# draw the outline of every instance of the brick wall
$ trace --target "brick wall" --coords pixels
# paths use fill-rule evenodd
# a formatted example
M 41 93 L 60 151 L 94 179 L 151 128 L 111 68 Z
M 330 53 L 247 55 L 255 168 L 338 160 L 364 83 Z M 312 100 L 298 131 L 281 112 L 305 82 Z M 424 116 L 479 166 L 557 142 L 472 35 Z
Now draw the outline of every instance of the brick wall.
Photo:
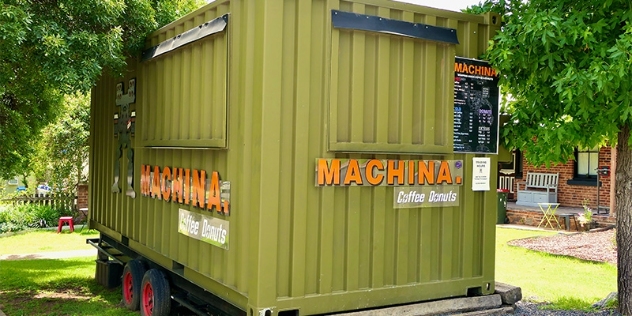
M 77 199 L 78 197 L 77 204 L 77 208 L 79 209 L 88 207 L 88 185 L 86 184 L 79 184 L 77 187 Z
M 541 221 L 543 216 L 542 212 L 538 211 L 516 210 L 507 210 L 506 214 L 510 224 L 514 224 L 530 226 L 538 226 Z M 575 216 L 569 217 L 569 228 L 567 228 L 565 218 L 560 216 L 556 216 L 560 225 L 564 229 L 574 231 L 585 230 L 581 227 L 577 227 L 579 224 Z M 598 227 L 602 227 L 611 226 L 616 224 L 616 220 L 612 217 L 595 215 L 594 214 L 593 219 L 596 223 Z
M 536 167 L 528 164 L 523 156 L 523 178 L 517 177 L 514 186 L 514 191 L 518 192 L 516 187 L 517 183 L 524 183 L 526 180 L 527 172 L 559 173 L 558 196 L 558 201 L 561 206 L 582 206 L 583 200 L 588 200 L 588 204 L 591 208 L 596 209 L 597 203 L 597 187 L 584 185 L 568 184 L 568 180 L 574 179 L 574 167 L 575 161 L 571 160 L 564 164 L 558 164 L 546 169 L 544 166 Z M 599 180 L 603 184 L 599 189 L 599 204 L 603 207 L 609 207 L 610 203 L 610 196 L 611 176 L 606 177 L 600 176 Z M 601 147 L 599 154 L 599 166 L 611 166 L 611 147 Z

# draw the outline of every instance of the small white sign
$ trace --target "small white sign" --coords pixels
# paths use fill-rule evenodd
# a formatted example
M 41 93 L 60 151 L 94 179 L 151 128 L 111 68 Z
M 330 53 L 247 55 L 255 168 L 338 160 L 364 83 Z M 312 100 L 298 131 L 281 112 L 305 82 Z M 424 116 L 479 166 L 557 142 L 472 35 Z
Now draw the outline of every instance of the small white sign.
M 190 237 L 213 245 L 225 249 L 229 249 L 229 222 L 225 220 L 188 211 L 183 209 L 179 209 L 178 232 L 182 234 Z
M 395 209 L 406 208 L 419 208 L 442 207 L 459 206 L 459 191 L 460 186 L 456 185 L 438 185 L 436 186 L 407 186 L 395 187 L 393 202 L 393 206 Z
M 490 191 L 490 180 L 491 166 L 491 162 L 490 158 L 484 157 L 474 157 L 473 160 L 472 190 L 475 191 Z

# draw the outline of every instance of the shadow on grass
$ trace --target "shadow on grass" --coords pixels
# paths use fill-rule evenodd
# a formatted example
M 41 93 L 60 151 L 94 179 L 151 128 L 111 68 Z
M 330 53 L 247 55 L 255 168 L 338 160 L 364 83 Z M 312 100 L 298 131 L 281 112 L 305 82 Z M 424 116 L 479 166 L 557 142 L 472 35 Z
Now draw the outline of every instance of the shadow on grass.
M 3 305 L 2 310 L 8 315 L 137 315 L 137 313 L 124 309 L 120 304 L 120 287 L 115 289 L 107 289 L 97 283 L 94 279 L 95 264 L 92 258 L 83 259 L 0 261 L 0 301 Z
M 81 275 L 81 270 L 87 270 L 94 269 L 94 259 L 80 258 L 82 259 L 53 259 L 31 260 L 24 260 L 10 261 L 6 260 L 0 261 L 0 277 L 3 281 L 0 285 L 0 289 L 5 290 L 14 288 L 25 289 L 33 287 L 39 288 L 45 284 L 50 280 L 56 283 L 68 278 L 73 279 Z M 86 279 L 89 275 L 84 271 Z

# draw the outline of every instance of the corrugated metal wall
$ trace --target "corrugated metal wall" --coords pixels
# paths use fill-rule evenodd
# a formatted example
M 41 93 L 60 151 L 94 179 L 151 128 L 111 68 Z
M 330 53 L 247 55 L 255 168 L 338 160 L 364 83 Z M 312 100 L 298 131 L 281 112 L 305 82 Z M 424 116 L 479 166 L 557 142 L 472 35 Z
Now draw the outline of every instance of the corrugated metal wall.
M 143 146 L 221 148 L 226 147 L 228 63 L 228 33 L 223 31 L 202 40 L 179 48 L 171 53 L 154 58 L 143 64 L 143 89 L 147 110 L 146 119 L 154 124 L 142 124 Z M 209 10 L 192 17 L 156 37 L 152 37 L 152 46 L 156 45 L 216 18 L 217 10 Z
M 365 31 L 340 29 L 332 31 L 332 62 L 330 110 L 330 150 L 352 152 L 363 151 L 421 153 L 451 153 L 449 144 L 451 140 L 450 97 L 452 60 L 456 46 L 443 43 Z M 379 16 L 391 19 L 435 25 L 436 19 L 417 13 L 342 1 L 340 10 L 369 15 Z
M 298 309 L 302 315 L 464 295 L 469 288 L 481 287 L 484 294 L 493 291 L 496 192 L 478 193 L 471 192 L 471 155 L 451 155 L 453 53 L 466 57 L 478 57 L 486 46 L 490 29 L 484 18 L 379 0 L 352 1 L 316 0 L 232 1 L 216 1 L 159 31 L 149 39 L 152 45 L 229 12 L 229 23 L 224 35 L 215 35 L 145 63 L 122 80 L 104 78 L 93 91 L 91 175 L 91 224 L 170 269 L 180 269 L 183 275 L 250 313 L 270 306 L 274 311 Z M 178 207 L 207 215 L 211 213 L 188 206 L 137 195 L 135 199 L 111 192 L 116 144 L 113 127 L 115 84 L 133 77 L 137 77 L 137 134 L 133 140 L 136 192 L 140 190 L 140 164 L 219 171 L 223 180 L 231 181 L 231 216 L 212 215 L 230 221 L 230 250 L 224 250 L 177 233 Z M 460 208 L 393 209 L 393 187 L 314 187 L 314 158 L 463 159 L 466 167 Z M 333 29 L 330 10 L 334 9 L 457 29 L 460 45 L 453 46 L 386 35 Z M 327 149 L 345 151 L 403 152 L 407 154 L 336 153 Z M 150 146 L 196 146 L 215 149 L 158 149 Z M 219 40 L 228 47 L 226 53 L 217 44 Z M 411 153 L 440 153 L 444 155 L 415 155 Z M 225 86 L 225 105 L 221 103 Z
M 211 148 L 224 147 L 229 132 L 233 140 L 239 142 L 248 137 L 250 126 L 236 120 L 245 118 L 236 116 L 230 132 L 226 130 L 228 73 L 227 36 L 225 32 L 208 37 L 170 53 L 132 67 L 127 77 L 115 80 L 105 76 L 93 90 L 93 131 L 92 174 L 91 185 L 91 215 L 98 228 L 110 234 L 120 234 L 129 239 L 130 247 L 171 269 L 181 268 L 171 260 L 183 266 L 182 274 L 245 310 L 247 302 L 246 295 L 251 279 L 249 275 L 249 224 L 249 204 L 256 202 L 241 194 L 233 194 L 232 206 L 235 211 L 228 219 L 231 223 L 230 238 L 235 241 L 227 251 L 193 239 L 178 233 L 178 209 L 199 210 L 191 206 L 140 196 L 140 165 L 177 167 L 219 172 L 223 180 L 232 181 L 232 190 L 239 193 L 258 189 L 258 184 L 251 182 L 254 172 L 249 172 L 251 148 L 236 146 L 230 150 L 214 150 L 197 148 Z M 133 139 L 136 198 L 132 199 L 122 194 L 110 193 L 114 175 L 113 161 L 117 140 L 113 136 L 112 116 L 117 110 L 115 103 L 115 84 L 137 77 L 137 100 L 130 108 L 137 111 L 136 134 Z M 188 20 L 175 23 L 149 40 L 154 45 L 198 25 L 230 12 L 235 15 L 248 4 L 236 2 L 239 6 L 231 8 L 227 2 L 189 16 Z M 240 78 L 235 75 L 231 97 L 235 100 L 242 97 L 248 87 L 236 81 Z M 231 33 L 240 33 L 236 18 L 231 27 Z M 180 149 L 162 149 L 154 146 L 184 147 Z M 240 112 L 235 105 L 230 114 L 236 115 Z M 231 55 L 235 58 L 241 54 L 237 52 Z M 203 211 L 207 216 L 213 213 Z

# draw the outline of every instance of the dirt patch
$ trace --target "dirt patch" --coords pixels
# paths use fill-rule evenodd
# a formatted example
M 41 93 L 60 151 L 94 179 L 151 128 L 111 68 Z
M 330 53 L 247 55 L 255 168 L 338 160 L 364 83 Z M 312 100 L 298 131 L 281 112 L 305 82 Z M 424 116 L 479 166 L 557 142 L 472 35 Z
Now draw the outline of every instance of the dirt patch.
M 7 311 L 24 310 L 30 311 L 25 314 L 32 314 L 43 315 L 48 313 L 32 313 L 33 310 L 42 311 L 55 311 L 59 310 L 60 306 L 66 304 L 75 304 L 70 302 L 87 302 L 94 296 L 79 293 L 72 288 L 67 289 L 60 289 L 53 291 L 42 290 L 38 291 L 0 291 L 0 300 L 2 300 L 4 304 L 0 309 L 5 307 L 9 309 Z
M 90 296 L 83 295 L 79 295 L 70 291 L 64 291 L 60 292 L 41 292 L 33 296 L 33 298 L 38 299 L 62 299 L 85 300 L 89 300 Z
M 617 253 L 615 239 L 615 229 L 611 229 L 605 231 L 589 232 L 570 234 L 561 234 L 543 237 L 535 237 L 510 241 L 509 245 L 522 247 L 533 250 L 545 252 L 557 255 L 561 255 L 574 257 L 585 260 L 602 262 L 606 262 L 617 265 Z

